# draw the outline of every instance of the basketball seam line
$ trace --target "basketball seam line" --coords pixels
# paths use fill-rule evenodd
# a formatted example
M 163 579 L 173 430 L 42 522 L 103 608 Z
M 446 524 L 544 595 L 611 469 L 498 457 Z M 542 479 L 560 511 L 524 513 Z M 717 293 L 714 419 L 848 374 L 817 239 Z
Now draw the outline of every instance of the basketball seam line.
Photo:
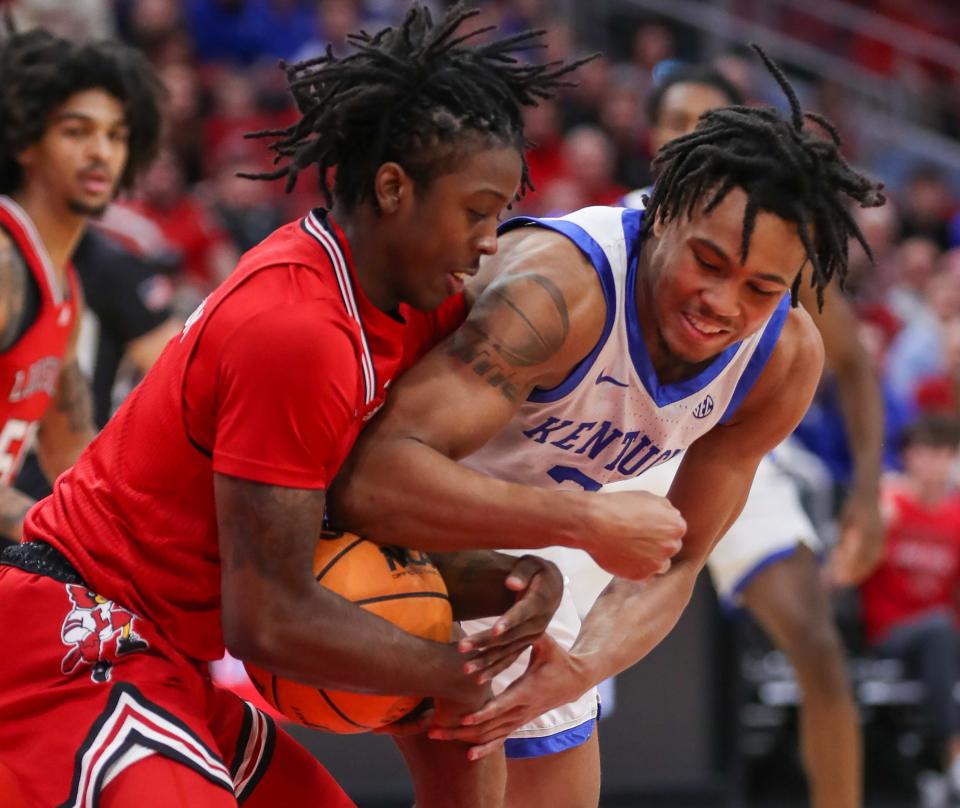
M 365 539 L 358 538 L 335 555 L 315 577 L 315 581 L 319 582 L 336 562 Z
M 318 688 L 317 691 L 340 718 L 356 727 L 371 730 L 377 728 L 375 727 L 360 723 L 352 719 L 341 710 L 323 689 Z
M 420 598 L 422 597 L 443 599 L 449 601 L 449 598 L 447 594 L 431 591 L 414 592 L 393 594 L 378 596 L 352 601 L 356 605 L 362 606 L 367 604 L 387 601 L 399 599 Z

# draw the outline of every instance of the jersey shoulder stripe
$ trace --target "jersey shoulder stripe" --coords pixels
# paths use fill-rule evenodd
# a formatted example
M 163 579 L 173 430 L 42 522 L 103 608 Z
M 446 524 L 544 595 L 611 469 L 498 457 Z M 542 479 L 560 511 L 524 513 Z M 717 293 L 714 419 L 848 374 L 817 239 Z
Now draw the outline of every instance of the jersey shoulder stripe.
M 361 342 L 361 366 L 364 380 L 365 398 L 364 403 L 367 407 L 375 398 L 377 389 L 374 365 L 353 289 L 352 280 L 343 254 L 337 241 L 326 229 L 316 216 L 315 212 L 311 212 L 303 220 L 304 230 L 316 240 L 328 254 L 346 310 L 358 326 Z

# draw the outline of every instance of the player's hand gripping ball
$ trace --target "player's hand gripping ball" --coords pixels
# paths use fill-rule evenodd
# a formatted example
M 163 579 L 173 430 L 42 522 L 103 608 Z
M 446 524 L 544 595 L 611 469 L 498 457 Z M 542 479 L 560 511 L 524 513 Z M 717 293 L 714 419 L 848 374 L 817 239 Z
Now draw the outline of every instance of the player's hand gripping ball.
M 316 581 L 341 596 L 411 633 L 434 641 L 445 642 L 451 638 L 452 613 L 444 581 L 426 553 L 392 546 L 381 546 L 349 533 L 325 533 L 318 542 L 313 565 Z M 297 722 L 307 726 L 337 733 L 361 733 L 382 727 L 404 717 L 420 703 L 420 697 L 364 694 L 311 687 L 270 673 L 251 664 L 244 665 L 259 693 L 277 710 Z

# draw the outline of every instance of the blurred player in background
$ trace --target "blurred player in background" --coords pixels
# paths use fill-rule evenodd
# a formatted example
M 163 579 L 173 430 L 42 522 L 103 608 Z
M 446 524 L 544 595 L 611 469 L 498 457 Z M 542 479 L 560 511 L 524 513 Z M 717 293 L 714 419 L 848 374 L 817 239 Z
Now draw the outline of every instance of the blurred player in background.
M 79 46 L 40 30 L 11 34 L 0 42 L 0 268 L 0 388 L 5 396 L 0 424 L 0 545 L 19 541 L 25 515 L 33 500 L 11 486 L 35 435 L 42 472 L 51 481 L 73 464 L 94 434 L 90 393 L 75 358 L 83 297 L 70 259 L 90 218 L 101 214 L 121 186 L 128 186 L 156 152 L 160 121 L 159 86 L 144 58 L 126 47 L 107 43 Z
M 823 547 L 801 505 L 796 485 L 788 474 L 790 445 L 784 445 L 762 460 L 742 514 L 711 555 L 707 564 L 719 595 L 726 603 L 739 603 L 747 608 L 792 663 L 803 696 L 800 707 L 801 745 L 813 803 L 818 808 L 851 808 L 860 804 L 862 787 L 861 741 L 858 716 L 846 670 L 845 657 L 817 557 Z M 799 288 L 799 301 L 810 314 L 824 342 L 826 363 L 836 378 L 854 460 L 855 480 L 842 512 L 840 536 L 827 567 L 830 583 L 847 586 L 859 583 L 880 559 L 883 537 L 878 509 L 883 430 L 883 412 L 879 386 L 866 351 L 855 337 L 858 322 L 852 308 L 835 285 L 823 290 L 823 307 L 818 306 L 817 289 L 805 284 Z M 702 114 L 717 107 L 742 104 L 743 100 L 733 83 L 711 68 L 691 66 L 675 69 L 652 93 L 648 107 L 651 147 L 656 149 L 693 129 Z M 640 482 L 646 490 L 666 493 L 677 466 L 669 463 Z M 625 197 L 624 204 L 642 207 L 642 196 L 653 189 L 643 189 Z
M 273 144 L 290 187 L 305 168 L 319 168 L 320 187 L 335 213 L 319 209 L 275 232 L 246 255 L 230 278 L 205 300 L 92 445 L 27 518 L 23 544 L 5 549 L 0 568 L 0 612 L 19 627 L 0 675 L 0 754 L 31 800 L 44 804 L 96 802 L 103 806 L 349 805 L 349 800 L 315 760 L 267 717 L 211 683 L 205 667 L 228 648 L 238 657 L 301 682 L 366 692 L 431 695 L 472 708 L 486 699 L 455 647 L 414 637 L 315 584 L 311 562 L 325 511 L 326 489 L 366 420 L 383 404 L 388 385 L 403 365 L 462 318 L 461 274 L 475 272 L 481 256 L 495 253 L 497 217 L 525 184 L 521 108 L 551 93 L 574 66 L 518 64 L 510 55 L 537 40 L 535 32 L 472 46 L 458 29 L 473 14 L 455 10 L 435 26 L 425 8 L 415 4 L 399 28 L 356 36 L 356 51 L 341 59 L 331 54 L 286 69 L 301 115 Z M 583 538 L 583 502 L 564 494 L 526 496 L 523 487 L 503 486 L 490 501 L 485 543 L 528 545 L 530 525 L 539 525 L 544 545 L 566 540 L 587 544 L 612 571 L 636 575 L 676 551 L 683 522 L 665 499 L 626 493 L 590 509 L 597 534 Z M 503 614 L 496 644 L 509 659 L 543 629 L 560 596 L 560 576 L 547 561 L 487 554 L 462 570 L 478 595 L 465 614 Z M 430 762 L 416 773 L 419 806 L 491 806 L 476 779 L 502 791 L 502 762 L 470 767 L 456 744 L 432 743 Z M 443 764 L 443 755 L 464 762 L 462 781 Z M 100 167 L 90 181 L 98 189 L 106 178 Z M 432 777 L 435 791 L 420 791 Z
M 865 207 L 883 204 L 878 185 L 850 169 L 839 152 L 837 139 L 824 140 L 804 127 L 806 117 L 782 72 L 763 56 L 791 104 L 790 119 L 772 109 L 728 108 L 707 112 L 694 130 L 659 150 L 654 166 L 660 176 L 647 210 L 591 207 L 559 219 L 515 219 L 502 228 L 500 252 L 481 268 L 476 301 L 464 326 L 401 380 L 381 418 L 363 434 L 332 499 L 344 523 L 383 540 L 473 542 L 476 524 L 484 521 L 471 504 L 503 484 L 490 478 L 597 492 L 606 483 L 633 478 L 682 455 L 669 496 L 688 524 L 681 551 L 650 582 L 611 581 L 581 625 L 569 592 L 524 674 L 525 658 L 494 680 L 499 696 L 452 731 L 435 730 L 434 737 L 465 739 L 478 745 L 470 754 L 483 755 L 507 740 L 509 805 L 582 808 L 598 804 L 600 784 L 594 685 L 643 658 L 673 627 L 691 595 L 695 579 L 714 545 L 735 521 L 747 497 L 759 462 L 792 430 L 805 411 L 819 380 L 823 358 L 820 335 L 805 309 L 794 305 L 806 279 L 821 301 L 833 275 L 845 275 L 848 238 L 863 238 L 845 209 L 849 199 Z M 830 625 L 812 554 L 800 554 L 805 586 L 787 588 L 787 616 L 800 622 L 819 592 L 824 625 Z M 842 781 L 845 793 L 818 794 L 818 805 L 851 806 L 856 800 L 857 745 L 832 710 L 833 727 L 854 773 Z M 582 571 L 581 556 L 560 547 L 547 553 L 573 579 Z M 486 681 L 506 664 L 497 651 L 473 663 Z M 490 629 L 467 639 L 463 648 L 485 648 Z M 822 636 L 806 637 L 806 624 L 796 634 L 803 649 Z M 830 123 L 815 115 L 815 122 L 832 133 Z

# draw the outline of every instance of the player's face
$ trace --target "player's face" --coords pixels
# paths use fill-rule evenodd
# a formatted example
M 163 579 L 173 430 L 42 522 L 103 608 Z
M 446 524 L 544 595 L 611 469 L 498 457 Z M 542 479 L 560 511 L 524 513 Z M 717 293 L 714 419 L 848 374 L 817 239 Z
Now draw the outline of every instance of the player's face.
M 708 214 L 696 211 L 690 220 L 683 214 L 675 220 L 655 226 L 656 241 L 651 243 L 652 252 L 648 259 L 646 307 L 657 327 L 657 333 L 649 335 L 666 355 L 686 363 L 702 363 L 758 330 L 778 305 L 806 260 L 806 254 L 794 224 L 761 210 L 757 215 L 746 262 L 740 261 L 742 224 L 746 200 L 746 193 L 738 188 L 731 191 L 720 205 Z
M 120 100 L 101 89 L 92 89 L 75 93 L 53 111 L 42 138 L 18 155 L 24 174 L 24 188 L 27 193 L 40 193 L 56 208 L 63 207 L 77 215 L 96 215 L 102 212 L 114 197 L 127 160 L 129 132 Z
M 409 213 L 409 225 L 401 239 L 401 269 L 397 278 L 398 298 L 422 310 L 434 309 L 449 296 L 463 289 L 463 276 L 476 274 L 481 256 L 494 254 L 497 249 L 497 227 L 500 216 L 508 203 L 514 199 L 520 180 L 522 163 L 518 151 L 512 147 L 482 149 L 465 155 L 455 172 L 437 176 L 426 190 L 420 192 Z
M 731 101 L 723 92 L 712 86 L 690 82 L 679 82 L 669 88 L 663 96 L 658 123 L 650 129 L 651 150 L 655 152 L 668 141 L 692 131 L 696 126 L 700 115 L 712 109 L 729 105 Z

